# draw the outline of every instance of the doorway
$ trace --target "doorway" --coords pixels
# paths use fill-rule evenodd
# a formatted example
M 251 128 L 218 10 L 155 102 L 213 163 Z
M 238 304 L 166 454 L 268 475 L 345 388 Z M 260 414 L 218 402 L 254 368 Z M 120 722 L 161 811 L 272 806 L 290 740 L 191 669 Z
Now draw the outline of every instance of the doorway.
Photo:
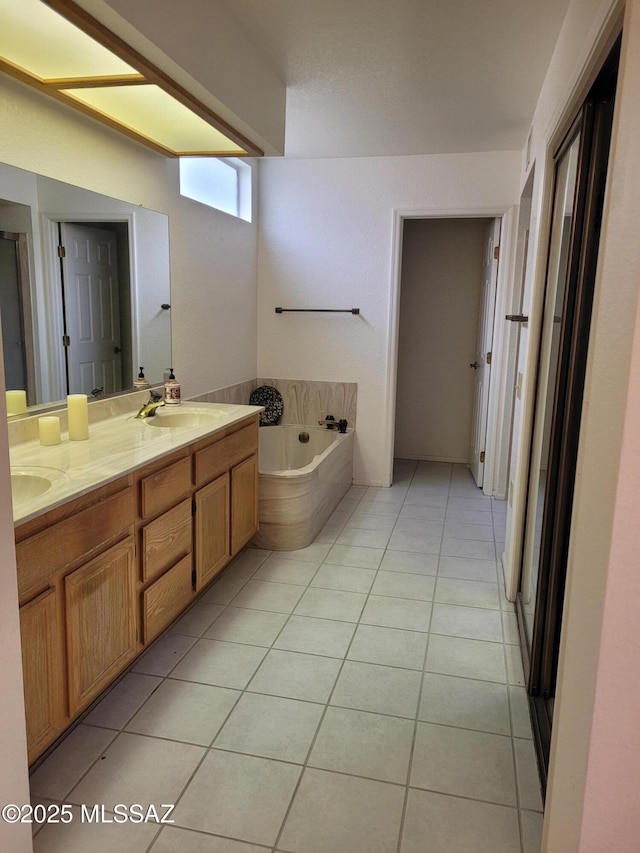
M 60 264 L 59 268 L 61 303 L 62 340 L 66 393 L 82 393 L 94 396 L 114 393 L 133 386 L 132 370 L 131 299 L 128 226 L 126 222 L 82 222 L 58 222 Z
M 601 221 L 605 189 L 619 53 L 619 40 L 554 155 L 555 168 L 553 205 L 547 267 L 529 473 L 521 579 L 517 603 L 520 636 L 542 780 L 546 784 L 559 654 L 562 616 L 583 395 Z
M 28 406 L 35 402 L 35 374 L 33 358 L 30 285 L 27 242 L 27 234 L 0 230 L 0 318 L 2 326 L 2 336 L 4 363 L 5 385 L 7 390 L 17 389 L 26 390 Z
M 472 446 L 484 463 L 484 446 L 480 448 L 476 432 L 483 429 L 486 433 L 488 395 L 497 272 L 496 247 L 501 219 L 485 217 L 450 218 L 406 218 L 403 223 L 399 310 L 394 456 L 401 458 L 470 464 Z M 479 374 L 483 378 L 484 414 L 478 412 L 476 397 Z

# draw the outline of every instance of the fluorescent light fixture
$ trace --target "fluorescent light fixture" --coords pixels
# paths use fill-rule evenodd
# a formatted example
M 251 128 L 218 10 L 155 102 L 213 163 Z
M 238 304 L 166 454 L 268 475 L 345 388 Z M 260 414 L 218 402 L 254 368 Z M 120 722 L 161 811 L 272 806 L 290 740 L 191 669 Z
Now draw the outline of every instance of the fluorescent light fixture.
M 0 0 L 0 71 L 38 89 L 167 156 L 261 156 L 263 152 L 173 80 L 70 0 Z

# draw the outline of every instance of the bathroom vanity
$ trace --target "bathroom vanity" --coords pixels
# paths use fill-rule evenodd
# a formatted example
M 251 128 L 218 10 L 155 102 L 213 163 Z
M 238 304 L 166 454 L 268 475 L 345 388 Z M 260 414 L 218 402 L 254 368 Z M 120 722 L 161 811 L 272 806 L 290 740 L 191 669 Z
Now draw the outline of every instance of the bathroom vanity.
M 64 475 L 44 494 L 14 510 L 29 762 L 33 762 L 194 599 L 251 539 L 258 527 L 258 406 L 182 406 L 175 427 L 165 419 L 176 416 L 162 411 L 153 422 L 135 421 L 131 415 L 92 426 L 88 442 L 64 442 L 55 448 L 41 448 L 32 442 L 12 448 L 12 467 L 22 472 L 56 470 Z

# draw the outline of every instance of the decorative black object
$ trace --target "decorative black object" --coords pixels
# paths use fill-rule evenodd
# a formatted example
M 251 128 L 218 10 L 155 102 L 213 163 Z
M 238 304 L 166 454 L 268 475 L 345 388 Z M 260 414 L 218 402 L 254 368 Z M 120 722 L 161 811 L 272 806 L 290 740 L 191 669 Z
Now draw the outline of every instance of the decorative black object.
M 276 425 L 282 415 L 284 407 L 283 399 L 279 391 L 275 388 L 271 386 L 260 386 L 253 391 L 250 396 L 250 405 L 265 406 L 265 410 L 259 414 L 260 425 Z

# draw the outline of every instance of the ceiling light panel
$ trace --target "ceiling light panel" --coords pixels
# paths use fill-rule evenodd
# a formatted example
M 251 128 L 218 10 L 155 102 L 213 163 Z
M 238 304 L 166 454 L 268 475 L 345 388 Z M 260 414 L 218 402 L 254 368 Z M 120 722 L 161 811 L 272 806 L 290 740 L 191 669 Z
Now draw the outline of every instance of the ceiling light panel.
M 206 156 L 263 155 L 262 151 L 157 67 L 70 0 L 0 0 L 0 70 L 77 109 L 168 156 L 195 155 Z
M 135 69 L 47 6 L 38 0 L 0 0 L 0 56 L 14 65 L 43 81 L 68 78 L 87 78 L 138 74 Z
M 65 87 L 64 93 L 83 103 L 173 152 L 184 154 L 223 150 L 234 154 L 243 153 L 243 149 L 233 143 L 220 132 L 158 87 L 157 85 L 144 85 L 72 89 Z

